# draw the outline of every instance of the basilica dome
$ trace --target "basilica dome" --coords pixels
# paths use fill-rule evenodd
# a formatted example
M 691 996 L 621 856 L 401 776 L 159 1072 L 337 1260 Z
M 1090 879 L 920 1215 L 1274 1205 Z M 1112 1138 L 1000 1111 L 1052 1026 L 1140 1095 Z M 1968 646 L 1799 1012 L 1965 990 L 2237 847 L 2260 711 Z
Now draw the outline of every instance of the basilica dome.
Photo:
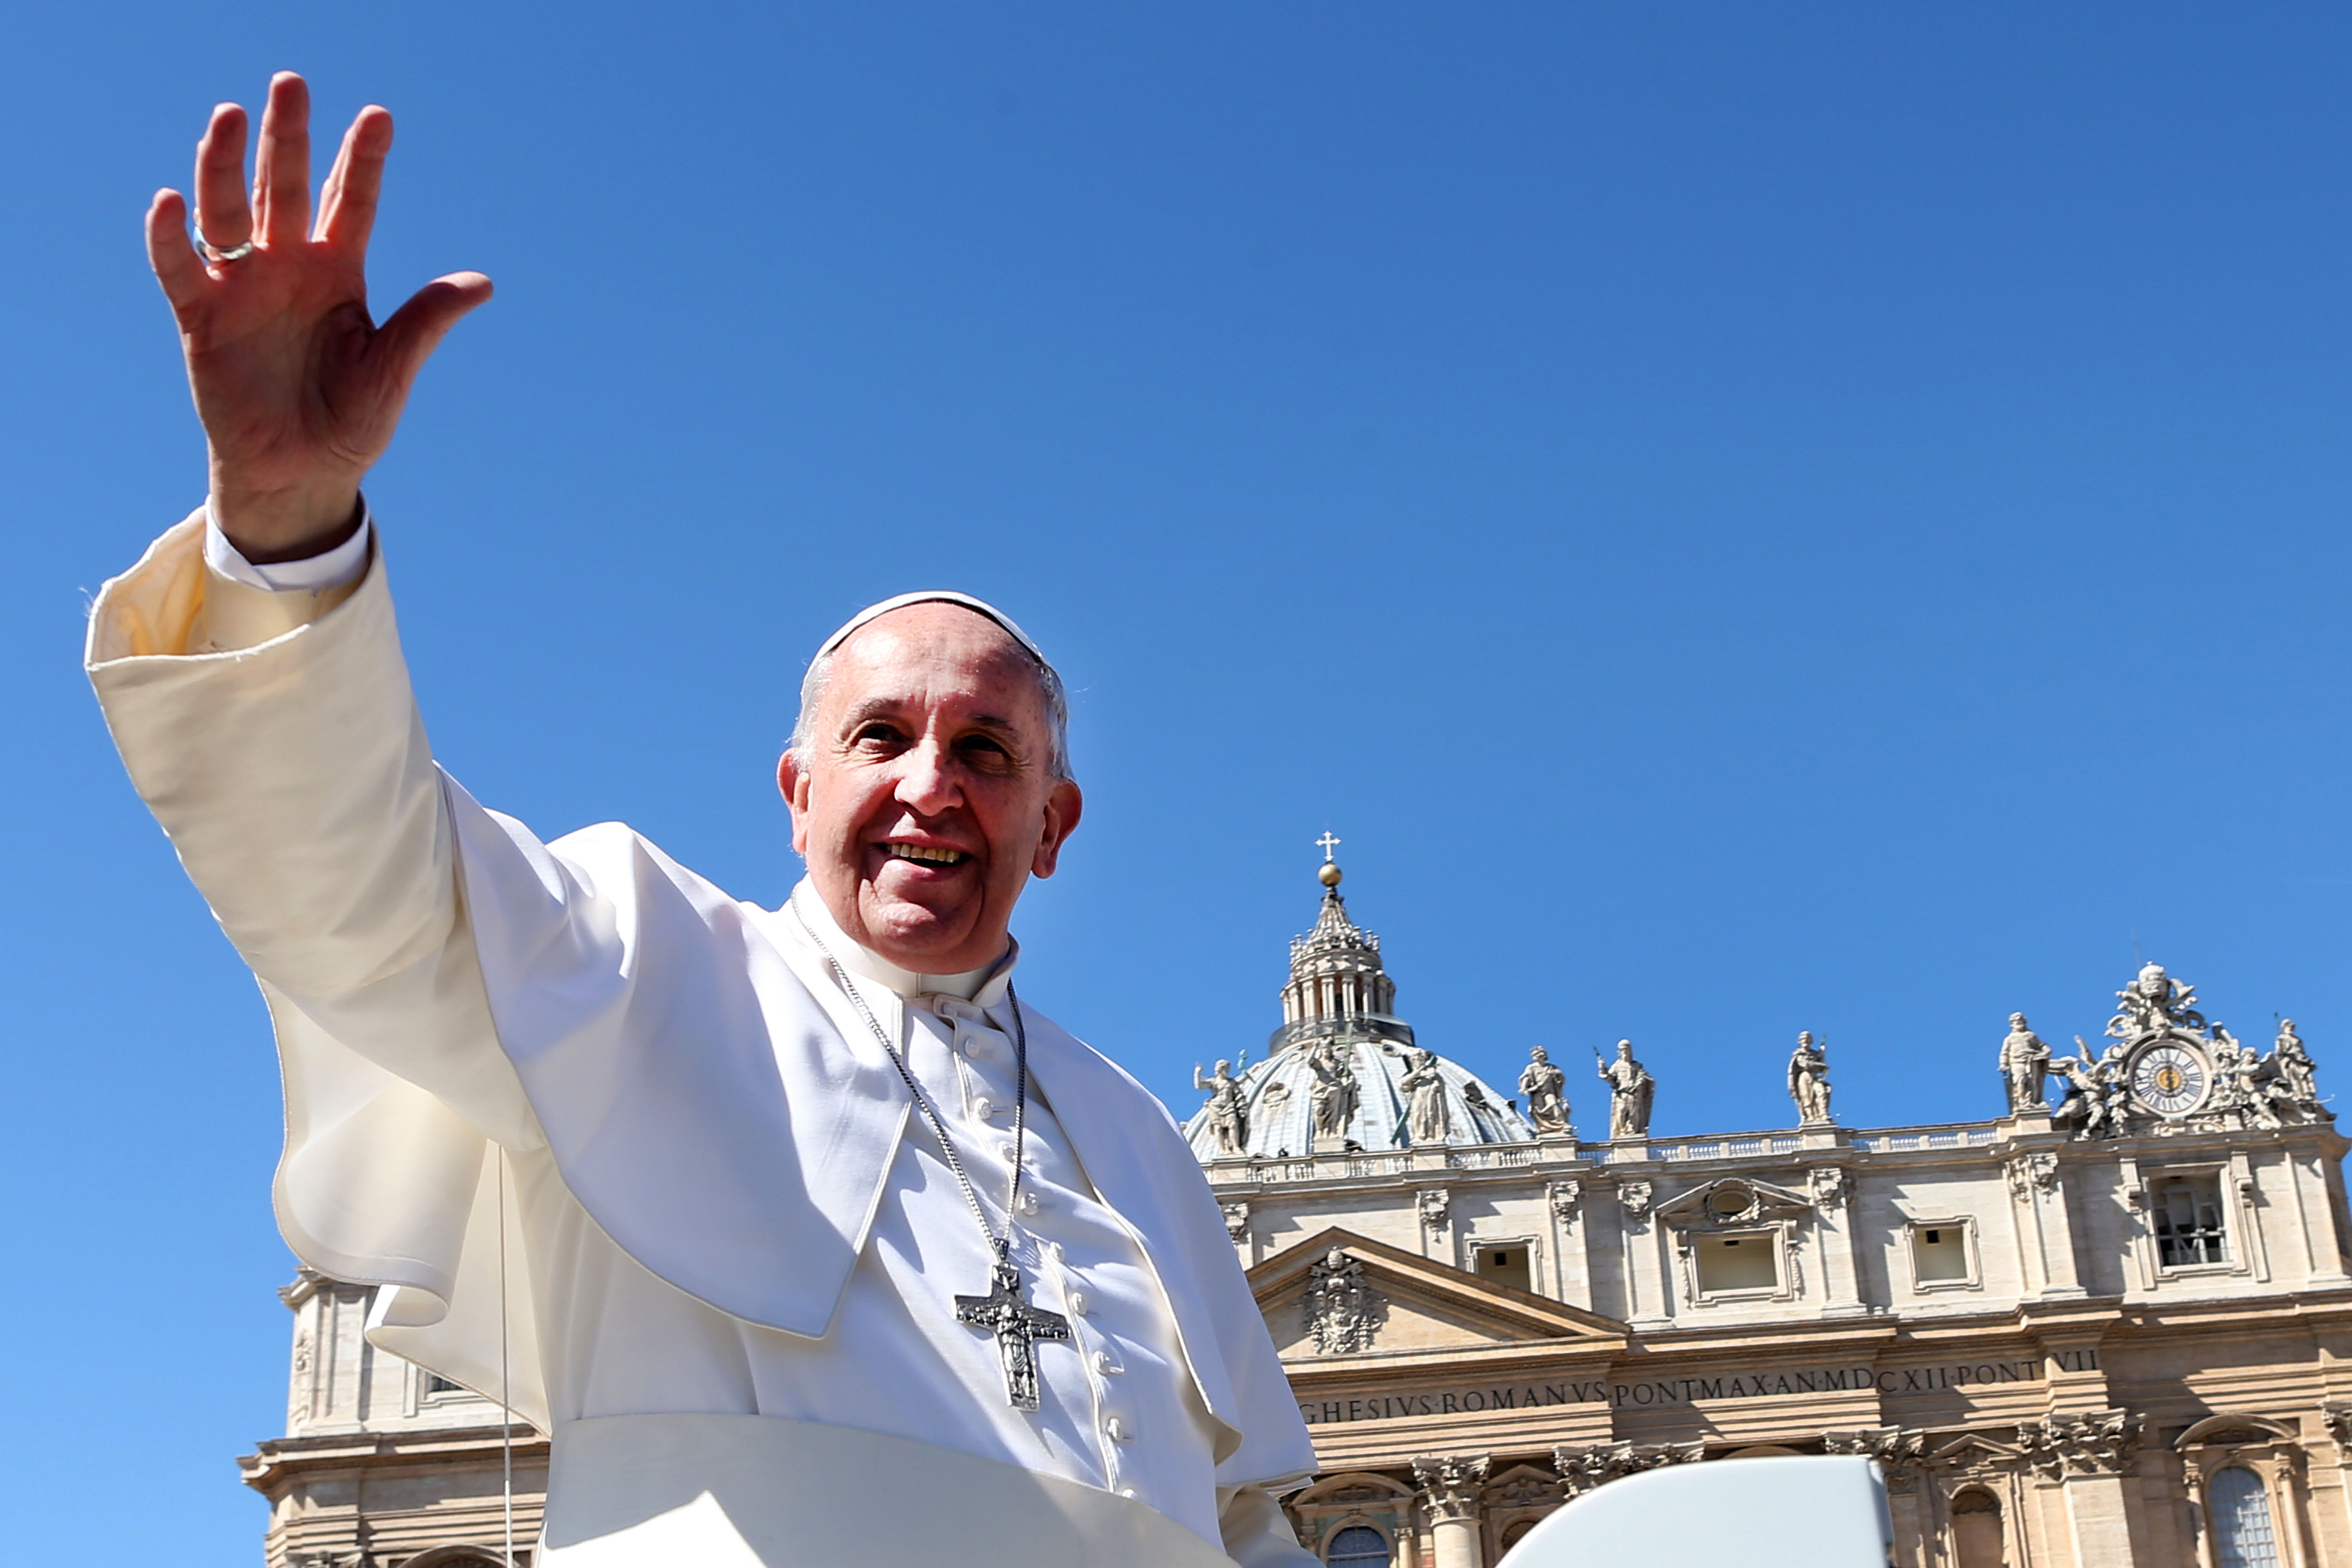
M 1381 1152 L 1434 1146 L 1533 1142 L 1535 1131 L 1515 1104 L 1465 1068 L 1417 1047 L 1412 1027 L 1393 1014 L 1394 983 L 1384 972 L 1378 936 L 1350 920 L 1339 889 L 1342 876 L 1327 846 L 1318 878 L 1325 889 L 1315 926 L 1292 942 L 1288 980 L 1283 990 L 1284 1024 L 1273 1033 L 1266 1057 L 1237 1072 L 1200 1079 L 1210 1099 L 1186 1123 L 1185 1133 L 1200 1159 L 1286 1158 L 1316 1152 Z

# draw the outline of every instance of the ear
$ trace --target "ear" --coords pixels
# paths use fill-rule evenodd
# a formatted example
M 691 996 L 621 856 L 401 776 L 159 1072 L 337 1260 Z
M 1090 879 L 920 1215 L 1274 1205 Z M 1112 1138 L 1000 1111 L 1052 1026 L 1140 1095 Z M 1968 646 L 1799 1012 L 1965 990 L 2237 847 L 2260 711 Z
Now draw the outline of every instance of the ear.
M 1042 879 L 1055 875 L 1060 848 L 1079 823 L 1083 809 L 1083 794 L 1075 781 L 1066 779 L 1056 782 L 1048 795 L 1044 815 L 1044 828 L 1033 857 L 1032 874 Z
M 793 819 L 792 847 L 794 852 L 805 856 L 807 849 L 811 778 L 800 766 L 794 754 L 788 749 L 780 758 L 777 767 L 777 784 Z

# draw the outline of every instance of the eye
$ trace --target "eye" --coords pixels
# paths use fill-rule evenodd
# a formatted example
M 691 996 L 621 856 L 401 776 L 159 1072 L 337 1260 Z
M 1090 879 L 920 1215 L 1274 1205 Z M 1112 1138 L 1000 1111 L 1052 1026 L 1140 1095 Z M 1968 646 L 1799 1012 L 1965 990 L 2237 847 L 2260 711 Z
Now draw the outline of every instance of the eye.
M 886 747 L 903 744 L 907 737 L 895 726 L 883 721 L 871 721 L 857 727 L 852 737 L 854 744 L 866 747 Z

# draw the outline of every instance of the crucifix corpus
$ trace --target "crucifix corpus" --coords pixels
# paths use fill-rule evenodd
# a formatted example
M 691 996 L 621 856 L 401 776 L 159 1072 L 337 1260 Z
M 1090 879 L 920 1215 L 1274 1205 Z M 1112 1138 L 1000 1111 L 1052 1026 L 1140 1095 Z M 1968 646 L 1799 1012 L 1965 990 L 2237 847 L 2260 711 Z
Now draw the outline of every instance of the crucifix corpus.
M 1034 1411 L 1040 1407 L 1034 1347 L 1038 1341 L 1067 1341 L 1072 1333 L 1066 1317 L 1023 1302 L 1018 1268 L 1001 1258 L 994 1268 L 992 1290 L 985 1296 L 960 1295 L 954 1299 L 959 1321 L 994 1333 L 1002 1361 L 1009 1403 L 1016 1409 Z

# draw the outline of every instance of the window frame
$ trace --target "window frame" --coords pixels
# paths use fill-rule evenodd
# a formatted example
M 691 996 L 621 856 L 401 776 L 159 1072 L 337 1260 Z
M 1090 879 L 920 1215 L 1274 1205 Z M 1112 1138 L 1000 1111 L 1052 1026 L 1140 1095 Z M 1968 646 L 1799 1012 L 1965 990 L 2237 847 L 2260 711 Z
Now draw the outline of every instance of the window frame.
M 1924 1295 L 1957 1291 L 1976 1291 L 1983 1289 L 1981 1251 L 1975 1215 L 1959 1215 L 1945 1217 L 1927 1216 L 1907 1218 L 1902 1246 L 1906 1256 L 1914 1294 Z M 1965 1273 L 1957 1279 L 1926 1279 L 1920 1274 L 1920 1233 L 1928 1230 L 1959 1230 L 1959 1243 L 1965 1267 Z
M 2234 1210 L 2232 1173 L 2225 1163 L 2183 1166 L 2168 1166 L 2142 1173 L 2139 1208 L 2143 1232 L 2157 1280 L 2244 1274 L 2246 1247 Z M 2186 1262 L 2165 1261 L 2166 1237 L 2158 1231 L 2159 1219 L 2164 1215 L 2163 1194 L 2174 1184 L 2210 1184 L 2221 1258 Z
M 1789 1226 L 1784 1223 L 1767 1224 L 1684 1234 L 1691 1300 L 1699 1306 L 1749 1301 L 1779 1301 L 1791 1300 L 1794 1294 L 1788 1241 Z M 1753 1239 L 1768 1241 L 1775 1278 L 1769 1286 L 1738 1286 L 1711 1289 L 1706 1286 L 1704 1249 L 1708 1243 L 1742 1242 Z
M 1536 1236 L 1474 1237 L 1468 1243 L 1470 1274 L 1485 1282 L 1504 1285 L 1511 1289 L 1523 1289 L 1531 1294 L 1547 1294 L 1539 1289 L 1541 1279 L 1541 1251 Z M 1511 1285 L 1507 1281 L 1495 1279 L 1481 1271 L 1481 1264 L 1486 1252 L 1523 1249 L 1527 1256 L 1527 1284 L 1523 1287 Z
M 1398 1538 L 1370 1518 L 1360 1514 L 1351 1514 L 1337 1519 L 1324 1533 L 1316 1551 L 1317 1561 L 1327 1563 L 1331 1561 L 1330 1553 L 1341 1534 L 1352 1529 L 1363 1529 L 1379 1537 L 1384 1544 L 1390 1568 L 1399 1568 Z

